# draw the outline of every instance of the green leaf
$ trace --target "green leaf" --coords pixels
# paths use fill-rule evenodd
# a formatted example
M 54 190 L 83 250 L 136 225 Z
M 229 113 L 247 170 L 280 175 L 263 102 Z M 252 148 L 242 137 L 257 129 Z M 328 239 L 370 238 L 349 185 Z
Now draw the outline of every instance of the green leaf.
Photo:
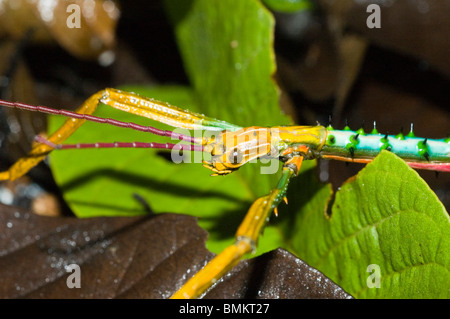
M 173 22 L 177 40 L 187 73 L 191 81 L 199 112 L 242 126 L 270 126 L 291 124 L 291 120 L 280 111 L 279 104 L 279 90 L 273 78 L 276 67 L 273 47 L 275 22 L 271 13 L 257 0 L 240 1 L 228 0 L 195 0 L 183 1 L 182 6 L 178 0 L 165 0 L 167 10 Z M 280 174 L 261 175 L 259 170 L 243 168 L 237 173 L 248 183 L 250 191 L 255 195 L 253 199 L 266 194 L 276 185 Z
M 288 13 L 292 13 L 305 10 L 309 10 L 313 8 L 313 2 L 312 4 L 310 0 L 263 0 L 263 2 L 266 6 L 272 10 L 280 12 Z
M 201 111 L 211 116 L 243 126 L 270 126 L 288 124 L 290 120 L 281 113 L 278 105 L 279 99 L 278 89 L 273 79 L 276 66 L 273 48 L 275 21 L 269 11 L 257 0 L 238 1 L 232 0 L 203 0 L 187 1 L 181 6 L 179 0 L 164 0 L 173 22 L 178 44 L 182 55 L 185 67 L 190 79 Z
M 392 153 L 384 151 L 356 176 L 343 185 L 337 193 L 331 212 L 331 216 L 327 215 L 326 204 L 331 195 L 331 187 L 312 183 L 309 187 L 314 189 L 311 200 L 306 205 L 300 206 L 294 221 L 290 220 L 286 230 L 292 234 L 292 249 L 304 260 L 321 271 L 355 297 L 362 298 L 450 298 L 450 218 L 443 205 L 417 173 Z M 380 288 L 369 288 L 375 282 L 373 270 L 368 271 L 368 265 L 378 265 L 380 272 Z
M 62 187 L 65 198 L 78 217 L 133 215 L 145 213 L 145 207 L 132 196 L 137 194 L 148 202 L 154 213 L 171 212 L 187 214 L 199 217 L 199 225 L 209 232 L 207 247 L 216 254 L 233 242 L 234 233 L 251 204 L 256 198 L 269 192 L 276 184 L 278 174 L 264 175 L 260 173 L 260 164 L 249 163 L 229 176 L 210 177 L 211 172 L 198 163 L 173 164 L 162 152 L 145 149 L 103 149 L 99 150 L 68 150 L 52 153 L 51 164 L 56 180 Z M 270 13 L 257 1 L 221 1 L 200 0 L 183 2 L 182 10 L 177 14 L 179 7 L 172 1 L 167 1 L 173 19 L 182 56 L 192 83 L 192 88 L 170 87 L 145 88 L 139 87 L 122 88 L 236 124 L 245 125 L 280 125 L 289 123 L 289 119 L 281 113 L 278 104 L 278 89 L 272 78 L 275 68 L 274 55 L 272 46 L 274 21 Z M 80 142 L 146 141 L 173 142 L 169 140 L 140 132 L 87 122 L 67 143 Z M 160 124 L 102 106 L 95 115 L 168 129 Z M 283 239 L 277 227 L 268 227 L 259 243 L 258 254 L 280 247 Z M 52 119 L 51 131 L 59 125 Z

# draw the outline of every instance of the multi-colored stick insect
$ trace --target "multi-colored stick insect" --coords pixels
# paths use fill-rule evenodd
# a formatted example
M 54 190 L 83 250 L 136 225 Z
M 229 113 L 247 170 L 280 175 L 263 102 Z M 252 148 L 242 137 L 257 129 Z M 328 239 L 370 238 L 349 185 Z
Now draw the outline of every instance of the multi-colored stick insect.
M 403 159 L 413 168 L 450 172 L 450 138 L 442 139 L 431 139 L 415 137 L 412 131 L 406 135 L 383 135 L 374 130 L 368 134 L 362 129 L 353 132 L 347 125 L 344 130 L 335 130 L 330 126 L 310 126 L 242 127 L 201 115 L 135 94 L 112 89 L 106 89 L 93 95 L 79 108 L 74 112 L 0 100 L 0 105 L 14 108 L 60 115 L 69 117 L 63 125 L 47 139 L 37 136 L 37 143 L 26 157 L 21 158 L 8 170 L 0 173 L 0 180 L 13 180 L 25 174 L 54 149 L 127 147 L 144 148 L 180 149 L 205 152 L 211 154 L 211 159 L 204 162 L 204 166 L 213 171 L 213 175 L 226 175 L 236 170 L 249 161 L 266 156 L 277 158 L 283 162 L 282 174 L 277 186 L 267 195 L 260 197 L 253 203 L 236 233 L 235 243 L 227 248 L 213 259 L 171 297 L 176 298 L 194 298 L 199 297 L 234 266 L 246 254 L 254 250 L 260 233 L 271 212 L 276 210 L 279 203 L 284 199 L 290 179 L 297 175 L 304 159 L 322 158 L 353 162 L 368 163 L 383 149 L 393 152 Z M 86 120 L 134 129 L 180 140 L 189 143 L 123 143 L 61 144 L 81 126 Z M 116 120 L 101 118 L 91 115 L 100 103 L 149 118 L 177 128 L 218 132 L 216 136 L 206 137 L 193 137 L 173 132 Z

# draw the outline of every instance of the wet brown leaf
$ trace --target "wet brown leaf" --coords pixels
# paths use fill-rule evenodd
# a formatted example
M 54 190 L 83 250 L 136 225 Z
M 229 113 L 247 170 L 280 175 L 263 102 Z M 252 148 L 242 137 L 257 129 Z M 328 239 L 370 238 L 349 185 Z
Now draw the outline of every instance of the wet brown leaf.
M 62 0 L 44 4 L 40 1 L 8 0 L 0 2 L 0 35 L 5 34 L 16 39 L 24 38 L 26 32 L 33 28 L 33 39 L 41 43 L 55 40 L 73 55 L 82 58 L 96 58 L 103 52 L 111 48 L 115 42 L 115 28 L 120 15 L 119 9 L 112 0 L 97 0 L 93 1 L 73 0 L 68 1 Z M 70 8 L 69 5 L 76 5 Z
M 149 217 L 77 219 L 73 218 L 52 218 L 33 215 L 27 211 L 0 204 L 0 298 L 167 298 L 189 277 L 196 272 L 214 256 L 203 246 L 207 233 L 198 227 L 194 217 L 171 214 L 154 215 Z M 285 251 L 277 250 L 254 259 L 241 262 L 224 280 L 219 282 L 205 297 L 210 298 L 343 298 L 350 297 L 323 275 Z M 66 270 L 72 264 L 78 264 L 81 274 L 81 288 L 68 288 L 67 281 L 72 272 Z
M 352 298 L 347 293 L 320 272 L 285 250 L 277 249 L 256 258 L 242 262 L 225 277 L 222 283 L 211 289 L 205 298 L 259 298 L 268 299 L 274 298 L 278 299 L 323 298 Z

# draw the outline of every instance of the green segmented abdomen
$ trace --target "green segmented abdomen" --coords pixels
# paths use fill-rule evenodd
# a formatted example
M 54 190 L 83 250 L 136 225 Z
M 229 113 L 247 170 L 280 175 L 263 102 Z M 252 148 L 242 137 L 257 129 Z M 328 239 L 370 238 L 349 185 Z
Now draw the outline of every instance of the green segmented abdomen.
M 325 144 L 321 150 L 321 155 L 327 155 L 343 157 L 350 159 L 371 159 L 378 155 L 381 150 L 387 150 L 394 153 L 408 162 L 450 163 L 450 139 L 432 139 L 416 137 L 411 133 L 406 136 L 402 134 L 396 135 L 385 135 L 377 133 L 373 134 L 366 134 L 361 131 L 343 130 L 336 130 L 327 128 L 327 139 Z

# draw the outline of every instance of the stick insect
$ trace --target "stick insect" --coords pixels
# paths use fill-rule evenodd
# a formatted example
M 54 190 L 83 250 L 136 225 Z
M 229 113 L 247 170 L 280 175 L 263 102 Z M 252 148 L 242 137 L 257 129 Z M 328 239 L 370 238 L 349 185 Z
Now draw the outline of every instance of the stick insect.
M 354 131 L 347 126 L 342 130 L 337 130 L 330 126 L 308 126 L 242 127 L 176 107 L 171 105 L 135 94 L 114 89 L 105 89 L 91 96 L 74 112 L 0 100 L 0 105 L 8 107 L 59 115 L 68 117 L 64 124 L 47 139 L 40 136 L 36 136 L 37 143 L 25 157 L 21 158 L 6 171 L 0 173 L 0 180 L 14 180 L 25 174 L 33 167 L 45 158 L 51 151 L 75 148 L 137 148 L 180 149 L 210 154 L 210 159 L 203 162 L 204 166 L 212 171 L 212 175 L 226 175 L 231 173 L 252 160 L 264 157 L 278 158 L 283 163 L 281 177 L 277 185 L 266 195 L 258 198 L 250 207 L 235 235 L 235 242 L 215 257 L 201 270 L 190 279 L 174 294 L 172 298 L 198 298 L 238 263 L 244 255 L 254 250 L 265 223 L 272 212 L 277 213 L 277 206 L 284 200 L 290 180 L 297 175 L 304 160 L 323 158 L 350 162 L 369 163 L 382 150 L 391 151 L 403 159 L 413 168 L 450 172 L 450 138 L 436 139 L 416 137 L 412 130 L 406 135 L 402 134 L 394 135 L 381 134 L 374 128 L 370 134 L 361 129 Z M 177 139 L 183 142 L 178 144 L 166 143 L 100 143 L 62 144 L 65 140 L 81 126 L 86 120 L 123 127 Z M 193 137 L 173 132 L 116 120 L 92 116 L 100 102 L 122 111 L 129 112 L 178 128 L 217 132 L 217 134 L 210 137 Z

